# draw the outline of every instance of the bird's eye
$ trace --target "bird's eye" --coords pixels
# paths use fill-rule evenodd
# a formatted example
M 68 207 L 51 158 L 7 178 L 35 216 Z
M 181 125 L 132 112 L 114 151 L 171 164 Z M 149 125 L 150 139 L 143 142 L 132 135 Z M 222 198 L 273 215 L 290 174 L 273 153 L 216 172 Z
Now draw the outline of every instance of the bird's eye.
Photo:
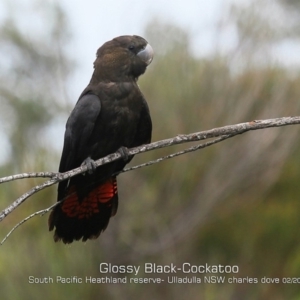
M 135 49 L 134 45 L 130 44 L 132 45 L 129 45 L 128 49 L 131 51 L 133 51 Z

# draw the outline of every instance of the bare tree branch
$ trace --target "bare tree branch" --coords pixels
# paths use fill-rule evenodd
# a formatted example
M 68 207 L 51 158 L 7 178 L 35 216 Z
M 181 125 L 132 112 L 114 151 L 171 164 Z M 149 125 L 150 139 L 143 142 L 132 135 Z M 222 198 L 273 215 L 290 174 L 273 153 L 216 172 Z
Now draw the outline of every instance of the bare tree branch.
M 55 172 L 34 172 L 30 173 L 23 173 L 0 178 L 0 184 L 20 179 L 31 178 L 53 178 L 53 177 L 58 174 Z
M 211 141 L 194 146 L 178 152 L 174 153 L 171 154 L 151 161 L 128 168 L 125 169 L 119 172 L 118 174 L 130 171 L 135 170 L 139 168 L 145 167 L 162 161 L 168 159 L 191 152 L 196 151 L 203 148 L 207 147 L 220 142 L 224 140 L 234 136 L 235 135 L 225 135 Z
M 27 217 L 25 218 L 14 226 L 6 235 L 3 239 L 0 244 L 1 247 L 7 239 L 12 233 L 13 232 L 20 226 L 24 223 L 28 221 L 30 219 L 38 215 L 42 215 L 41 216 L 48 212 L 60 203 L 58 202 L 56 202 L 56 203 L 46 209 L 45 209 L 35 212 Z
M 266 129 L 266 128 L 300 124 L 300 116 L 296 116 L 292 117 L 286 117 L 261 120 L 254 120 L 254 121 L 230 125 L 213 129 L 189 134 L 180 134 L 175 137 L 159 141 L 129 149 L 129 155 L 137 155 L 137 154 L 157 149 L 189 142 L 192 142 L 225 135 L 233 136 L 239 134 L 252 130 Z M 32 178 L 39 178 L 37 177 L 57 179 L 56 183 L 67 179 L 79 174 L 86 172 L 88 169 L 84 166 L 80 167 L 64 173 L 50 172 L 38 172 L 18 174 L 0 178 L 0 184 L 3 183 L 19 179 Z M 99 159 L 95 162 L 97 167 L 119 159 L 122 157 L 119 153 L 114 153 Z M 2 212 L 0 215 L 0 222 L 1 220 Z
M 216 138 L 216 139 L 169 155 L 131 168 L 126 169 L 120 172 L 125 172 L 146 166 L 148 166 L 166 159 L 172 158 L 189 152 L 198 150 L 212 145 L 239 134 L 252 130 L 266 129 L 266 128 L 300 124 L 300 116 L 296 116 L 294 117 L 286 117 L 262 120 L 257 120 L 249 122 L 226 126 L 204 131 L 188 134 L 181 134 L 169 139 L 159 141 L 129 149 L 129 155 L 135 155 L 152 150 L 180 144 L 188 142 L 193 142 L 212 138 Z M 46 172 L 24 173 L 0 178 L 0 184 L 6 182 L 19 179 L 39 177 L 50 178 L 48 181 L 34 187 L 16 200 L 0 213 L 0 222 L 16 208 L 28 198 L 35 193 L 45 188 L 72 177 L 87 171 L 87 166 L 82 166 L 64 173 Z M 95 161 L 97 167 L 111 162 L 121 158 L 121 154 L 117 152 Z M 22 221 L 13 228 L 1 243 L 2 244 L 11 233 L 18 227 L 33 216 L 46 213 L 56 205 L 56 204 L 49 208 L 35 213 L 31 215 Z
M 201 149 L 212 145 L 222 141 L 229 138 L 233 136 L 234 135 L 225 135 L 227 136 L 222 136 L 206 143 L 200 144 L 172 154 L 165 156 L 155 160 L 150 161 L 146 163 L 140 164 L 136 166 L 130 167 L 132 168 L 127 168 L 119 172 L 118 174 L 123 173 L 154 164 L 162 161 L 168 159 L 181 155 Z M 21 225 L 33 217 L 47 213 L 56 206 L 63 201 L 64 201 L 64 198 L 61 202 L 57 202 L 49 207 L 47 208 L 34 213 L 25 218 L 14 226 L 3 239 L 0 244 L 0 246 L 3 245 L 3 244 L 12 233 L 14 231 Z M 22 196 L 28 198 L 31 194 L 36 192 L 36 186 L 35 189 L 33 189 Z M 40 190 L 45 188 L 49 185 L 42 184 Z M 43 174 L 41 173 L 35 173 L 38 174 Z M 40 176 L 38 177 L 42 177 L 44 176 Z M 52 185 L 52 182 L 50 179 L 50 180 Z M 20 178 L 15 178 L 18 179 Z

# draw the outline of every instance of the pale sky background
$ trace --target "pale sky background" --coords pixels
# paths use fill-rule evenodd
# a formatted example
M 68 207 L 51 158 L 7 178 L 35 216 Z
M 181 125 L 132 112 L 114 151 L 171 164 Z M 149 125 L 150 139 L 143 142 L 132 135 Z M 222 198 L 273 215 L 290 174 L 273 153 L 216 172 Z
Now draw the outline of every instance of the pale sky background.
M 227 17 L 230 5 L 234 3 L 238 4 L 249 3 L 251 0 L 174 0 L 170 1 L 164 0 L 115 0 L 109 1 L 105 0 L 51 0 L 62 5 L 69 21 L 72 39 L 67 46 L 70 55 L 77 64 L 77 68 L 66 85 L 71 101 L 75 104 L 79 96 L 88 83 L 92 74 L 96 50 L 105 42 L 117 36 L 128 34 L 143 35 L 147 23 L 156 17 L 167 23 L 174 23 L 187 31 L 192 38 L 191 40 L 193 52 L 197 55 L 204 56 L 215 50 L 216 42 L 221 49 L 229 49 L 235 45 L 236 37 L 233 28 L 222 29 L 222 38 L 220 42 L 218 22 Z M 0 0 L 0 21 L 4 19 L 8 14 L 9 9 L 13 11 L 29 39 L 37 33 L 41 33 L 43 25 L 32 13 L 29 8 L 36 0 Z M 300 64 L 300 48 L 296 49 L 287 43 L 280 48 L 275 54 L 278 60 L 291 65 Z M 50 130 L 50 138 L 55 142 L 58 149 L 62 148 L 64 130 L 62 126 L 57 131 L 57 127 Z M 270 16 L 277 13 L 270 11 Z M 6 155 L 1 155 L 2 161 Z
M 232 4 L 250 4 L 252 0 L 169 0 L 110 0 L 49 0 L 60 4 L 64 9 L 70 24 L 70 30 L 72 34 L 72 39 L 67 47 L 71 56 L 77 64 L 78 67 L 72 75 L 72 79 L 68 85 L 69 94 L 74 103 L 89 81 L 92 73 L 92 67 L 96 51 L 103 43 L 119 35 L 130 34 L 143 35 L 146 25 L 155 17 L 167 23 L 172 23 L 176 24 L 188 32 L 191 37 L 192 48 L 195 54 L 202 56 L 208 55 L 215 50 L 217 43 L 220 50 L 229 49 L 235 45 L 236 39 L 236 31 L 232 28 L 222 28 L 222 35 L 220 41 L 218 22 L 228 16 L 228 10 Z M 36 18 L 29 9 L 36 0 L 0 0 L 0 21 L 7 15 L 10 8 L 24 29 L 29 39 L 44 28 L 42 22 Z M 299 52 L 286 43 L 273 55 L 279 60 L 292 65 L 300 62 Z M 270 4 L 270 15 L 275 17 L 275 22 L 280 21 L 274 8 L 275 0 L 263 0 Z
M 72 47 L 75 51 L 72 53 L 79 64 L 79 68 L 75 80 L 78 84 L 70 94 L 79 95 L 84 87 L 88 82 L 92 73 L 92 64 L 95 58 L 96 50 L 105 42 L 117 36 L 130 34 L 143 35 L 145 27 L 149 21 L 156 17 L 163 21 L 177 24 L 188 31 L 193 37 L 193 44 L 195 51 L 199 51 L 199 55 L 208 53 L 213 49 L 216 24 L 228 7 L 230 3 L 236 2 L 243 3 L 243 0 L 212 0 L 208 1 L 202 0 L 175 0 L 171 1 L 163 0 L 145 0 L 141 1 L 133 0 L 126 1 L 118 0 L 113 1 L 95 0 L 78 1 L 62 0 L 60 2 L 65 9 L 71 22 L 71 29 L 74 36 Z
M 134 34 L 143 36 L 147 23 L 156 17 L 167 23 L 176 24 L 186 30 L 193 38 L 191 43 L 196 54 L 207 55 L 214 47 L 214 38 L 216 31 L 216 23 L 232 2 L 237 1 L 242 4 L 243 0 L 186 0 L 182 1 L 176 0 L 169 1 L 165 0 L 83 0 L 49 0 L 61 5 L 64 9 L 67 16 L 72 37 L 67 47 L 70 56 L 76 62 L 77 67 L 66 84 L 68 94 L 72 103 L 75 104 L 82 91 L 88 84 L 92 74 L 96 51 L 103 43 L 117 36 Z M 45 18 L 45 22 L 40 17 L 32 13 L 32 6 L 38 6 L 38 1 L 32 0 L 0 0 L 0 23 L 11 14 L 18 23 L 29 40 L 37 35 L 41 35 L 46 22 L 49 22 L 49 18 Z M 62 148 L 65 119 L 61 124 L 57 123 L 49 128 L 46 139 L 60 152 Z M 6 160 L 9 152 L 9 143 L 0 132 L 1 147 L 0 152 L 0 164 Z

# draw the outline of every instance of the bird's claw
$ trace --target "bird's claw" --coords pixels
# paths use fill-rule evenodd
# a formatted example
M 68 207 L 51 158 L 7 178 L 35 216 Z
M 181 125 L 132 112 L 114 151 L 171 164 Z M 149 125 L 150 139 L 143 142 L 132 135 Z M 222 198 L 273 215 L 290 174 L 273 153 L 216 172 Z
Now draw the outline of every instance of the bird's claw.
M 85 159 L 81 165 L 84 166 L 84 165 L 87 166 L 87 170 L 88 168 L 87 173 L 89 174 L 93 174 L 95 171 L 97 167 L 97 166 L 94 160 L 89 157 Z
M 120 152 L 121 157 L 125 162 L 128 161 L 129 157 L 129 151 L 127 147 L 121 146 L 123 147 L 120 147 L 117 151 L 119 154 Z

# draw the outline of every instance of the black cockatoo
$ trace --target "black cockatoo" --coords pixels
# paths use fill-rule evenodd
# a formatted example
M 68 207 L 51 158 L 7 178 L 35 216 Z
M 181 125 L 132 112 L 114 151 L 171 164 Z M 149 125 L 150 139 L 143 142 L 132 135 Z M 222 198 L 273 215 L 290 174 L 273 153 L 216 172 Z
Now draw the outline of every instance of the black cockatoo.
M 67 121 L 63 149 L 59 168 L 59 172 L 65 172 L 86 163 L 90 171 L 83 175 L 78 175 L 70 179 L 59 183 L 57 201 L 65 200 L 53 209 L 49 218 L 49 231 L 55 229 L 54 238 L 55 242 L 61 240 L 65 243 L 71 243 L 76 240 L 96 239 L 107 226 L 110 218 L 116 214 L 118 205 L 118 199 L 117 182 L 115 173 L 123 169 L 132 157 L 124 156 L 126 158 L 99 167 L 95 169 L 93 161 L 119 150 L 124 154 L 124 149 L 146 144 L 151 141 L 152 124 L 147 103 L 137 84 L 138 77 L 143 74 L 153 58 L 153 50 L 146 40 L 138 36 L 120 36 L 106 43 L 98 49 L 96 59 L 94 63 L 94 71 L 90 82 L 81 95 Z

